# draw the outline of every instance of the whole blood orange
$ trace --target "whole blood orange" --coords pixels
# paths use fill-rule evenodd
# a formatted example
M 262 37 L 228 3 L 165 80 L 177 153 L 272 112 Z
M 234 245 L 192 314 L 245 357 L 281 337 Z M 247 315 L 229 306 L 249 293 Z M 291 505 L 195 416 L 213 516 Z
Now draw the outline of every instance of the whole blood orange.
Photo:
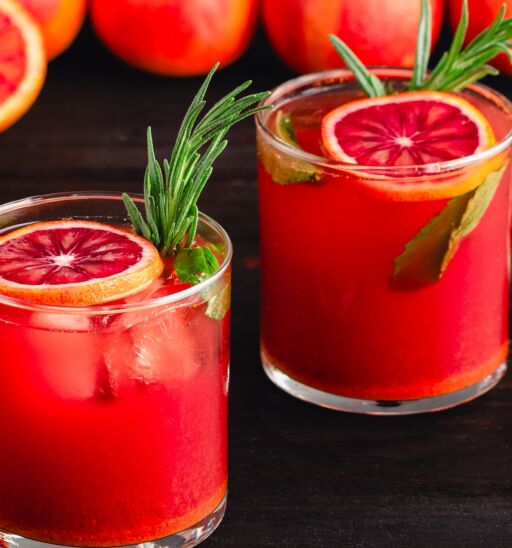
M 86 12 L 87 4 L 87 0 L 17 0 L 22 2 L 28 10 L 36 19 L 39 23 L 43 34 L 48 59 L 52 59 L 64 51 L 72 42 L 78 33 L 82 25 Z
M 8 127 L 18 120 L 30 107 L 37 97 L 43 84 L 46 72 L 46 61 L 42 36 L 37 24 L 27 11 L 14 0 L 0 0 L 0 131 Z
M 413 67 L 417 34 L 420 17 L 420 1 L 412 0 L 263 0 L 263 19 L 267 33 L 276 51 L 285 62 L 296 71 L 304 73 L 340 67 L 342 62 L 328 40 L 328 34 L 335 34 L 348 44 L 366 65 L 381 65 L 407 67 Z M 444 0 L 431 0 L 433 24 L 433 44 L 440 32 L 444 8 Z
M 163 269 L 163 263 L 157 250 L 150 242 L 126 230 L 97 222 L 72 220 L 35 223 L 12 231 L 0 237 L 0 294 L 34 303 L 68 306 L 82 306 L 98 304 L 125 297 L 146 288 L 159 277 Z
M 430 91 L 418 91 L 352 101 L 332 110 L 323 117 L 321 129 L 323 146 L 331 158 L 344 163 L 365 166 L 384 166 L 391 167 L 420 166 L 458 159 L 484 151 L 495 143 L 494 133 L 488 121 L 478 109 L 461 97 L 450 93 Z M 445 198 L 469 192 L 481 183 L 487 173 L 478 173 L 473 175 L 439 180 L 432 176 L 420 181 L 397 177 L 373 177 L 370 184 L 392 199 L 421 200 Z M 490 171 L 494 166 L 493 162 L 488 162 L 484 169 Z M 365 184 L 365 177 L 360 180 Z
M 243 53 L 253 33 L 257 8 L 257 0 L 161 0 L 157 2 L 149 0 L 92 0 L 91 15 L 94 28 L 107 47 L 126 62 L 148 71 L 165 75 L 183 76 L 207 73 L 218 60 L 224 66 L 234 61 Z
M 491 24 L 498 14 L 504 4 L 507 6 L 507 18 L 512 17 L 512 0 L 468 0 L 469 17 L 468 22 L 468 29 L 465 42 L 469 41 Z M 450 0 L 449 6 L 450 20 L 453 29 L 457 28 L 461 12 L 462 0 Z M 512 76 L 512 64 L 504 53 L 494 59 L 491 64 L 495 65 L 500 70 Z

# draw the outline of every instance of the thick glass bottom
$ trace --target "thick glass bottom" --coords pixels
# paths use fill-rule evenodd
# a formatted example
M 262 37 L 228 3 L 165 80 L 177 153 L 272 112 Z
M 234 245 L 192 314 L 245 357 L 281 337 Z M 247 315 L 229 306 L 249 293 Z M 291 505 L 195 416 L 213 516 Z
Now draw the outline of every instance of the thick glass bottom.
M 140 548 L 188 548 L 196 546 L 212 534 L 221 522 L 225 513 L 226 505 L 226 496 L 214 511 L 195 525 L 180 532 L 160 539 L 141 543 L 129 546 Z M 0 532 L 0 547 L 5 548 L 61 548 L 63 546 L 32 540 L 9 533 Z
M 507 366 L 505 362 L 499 365 L 495 371 L 477 383 L 463 389 L 443 395 L 413 400 L 392 401 L 386 400 L 367 400 L 341 396 L 316 389 L 295 380 L 275 366 L 263 350 L 261 356 L 264 371 L 273 383 L 289 394 L 301 400 L 334 410 L 363 414 L 376 415 L 405 415 L 439 411 L 454 407 L 474 399 L 486 393 L 498 383 L 506 372 Z

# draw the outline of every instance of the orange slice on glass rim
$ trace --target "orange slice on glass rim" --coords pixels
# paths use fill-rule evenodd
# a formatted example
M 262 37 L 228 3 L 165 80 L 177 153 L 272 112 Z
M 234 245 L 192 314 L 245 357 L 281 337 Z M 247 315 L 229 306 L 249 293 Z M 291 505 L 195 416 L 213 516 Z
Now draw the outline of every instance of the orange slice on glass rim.
M 31 224 L 0 236 L 0 294 L 34 303 L 64 306 L 83 306 L 99 304 L 128 296 L 146 288 L 160 276 L 164 266 L 157 249 L 148 241 L 126 230 L 97 222 L 76 220 L 63 220 Z
M 36 22 L 19 2 L 12 0 L 0 0 L 0 131 L 4 130 L 18 120 L 30 107 L 37 97 L 43 84 L 46 72 L 46 55 L 42 35 Z
M 481 184 L 489 172 L 498 168 L 497 161 L 482 162 L 465 172 L 437 174 L 435 167 L 437 163 L 460 159 L 487 150 L 495 144 L 496 140 L 490 124 L 481 112 L 469 102 L 457 95 L 443 92 L 420 91 L 351 101 L 327 113 L 322 120 L 321 128 L 323 145 L 329 157 L 342 163 L 366 166 L 359 174 L 362 181 L 390 199 L 410 201 L 447 198 L 467 193 Z M 408 176 L 400 174 L 401 168 L 423 166 L 421 175 L 415 177 L 413 170 L 406 170 Z M 378 169 L 372 173 L 372 166 L 398 168 L 394 173 L 391 168 L 389 177 Z

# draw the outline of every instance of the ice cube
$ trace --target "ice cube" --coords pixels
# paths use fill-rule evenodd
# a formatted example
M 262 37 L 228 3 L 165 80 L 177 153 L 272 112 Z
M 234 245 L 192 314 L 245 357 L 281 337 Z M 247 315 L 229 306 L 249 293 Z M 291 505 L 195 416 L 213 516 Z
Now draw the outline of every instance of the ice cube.
M 114 378 L 122 386 L 134 381 L 147 385 L 158 384 L 175 387 L 196 374 L 200 365 L 195 347 L 196 341 L 193 335 L 188 317 L 188 311 L 186 307 L 177 308 L 172 306 L 145 311 L 142 319 L 141 312 L 135 317 L 125 318 L 126 323 L 121 332 L 117 334 L 111 333 L 112 340 L 117 336 L 117 342 L 111 344 L 106 357 L 106 363 Z
M 62 313 L 56 313 L 36 312 L 31 315 L 30 324 L 33 327 L 54 331 L 83 332 L 90 330 L 91 326 L 89 319 L 86 315 L 81 315 Z
M 84 399 L 92 397 L 95 391 L 98 361 L 97 335 L 90 330 L 89 320 L 86 316 L 46 313 L 35 313 L 31 319 L 30 324 L 26 331 L 26 343 L 31 350 L 32 360 L 32 367 L 41 380 L 41 388 L 61 398 L 68 399 Z

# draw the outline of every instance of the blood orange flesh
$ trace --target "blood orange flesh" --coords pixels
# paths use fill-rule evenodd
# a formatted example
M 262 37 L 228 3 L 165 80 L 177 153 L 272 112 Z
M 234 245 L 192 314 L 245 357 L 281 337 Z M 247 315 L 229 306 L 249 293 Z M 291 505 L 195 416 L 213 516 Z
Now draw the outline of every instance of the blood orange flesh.
M 92 305 L 124 297 L 144 289 L 159 277 L 163 269 L 163 264 L 157 250 L 147 241 L 125 230 L 96 222 L 67 220 L 61 221 L 37 223 L 15 230 L 0 238 L 0 292 L 6 295 L 44 304 L 77 305 Z
M 322 131 L 325 147 L 331 157 L 344 162 L 375 166 L 403 166 L 420 165 L 456 159 L 484 150 L 494 143 L 492 130 L 482 114 L 468 102 L 456 96 L 437 92 L 412 92 L 393 96 L 365 99 L 348 103 L 327 114 L 322 123 Z
M 0 130 L 4 129 L 16 121 L 25 113 L 35 100 L 42 86 L 46 71 L 46 61 L 42 36 L 36 23 L 22 6 L 12 0 L 0 0 Z
M 368 98 L 349 102 L 327 113 L 322 120 L 321 129 L 323 146 L 330 157 L 340 162 L 365 166 L 401 167 L 421 166 L 463 158 L 490 148 L 495 142 L 493 130 L 481 112 L 466 100 L 454 94 L 427 91 L 423 92 L 410 92 L 375 98 Z M 399 170 L 391 172 L 387 183 L 380 178 L 376 186 L 393 198 L 416 200 L 449 197 L 470 191 L 482 182 L 487 172 L 461 178 L 441 179 L 433 177 L 425 177 L 416 184 L 401 178 Z M 495 167 L 489 163 L 489 168 Z
M 0 103 L 4 102 L 13 92 L 19 85 L 23 78 L 26 70 L 26 58 L 24 54 L 23 39 L 20 29 L 12 25 L 12 22 L 6 13 L 0 13 L 0 72 L 1 76 L 0 85 Z

